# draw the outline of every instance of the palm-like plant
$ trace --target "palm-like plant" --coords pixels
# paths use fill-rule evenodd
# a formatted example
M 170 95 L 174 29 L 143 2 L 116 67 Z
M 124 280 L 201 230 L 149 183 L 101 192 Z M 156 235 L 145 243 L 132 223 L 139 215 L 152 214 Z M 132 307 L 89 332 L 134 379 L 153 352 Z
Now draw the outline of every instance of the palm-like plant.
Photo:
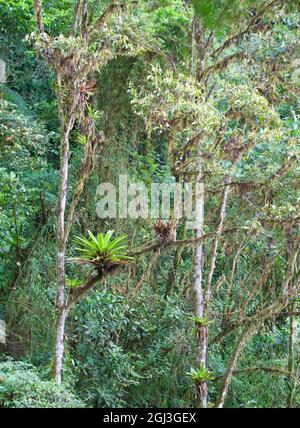
M 124 254 L 124 250 L 128 247 L 124 243 L 125 235 L 112 239 L 114 232 L 113 230 L 108 231 L 106 234 L 100 233 L 95 236 L 88 229 L 88 238 L 77 236 L 75 237 L 74 241 L 77 245 L 76 249 L 80 256 L 69 259 L 72 262 L 79 264 L 91 264 L 99 268 L 107 268 L 113 266 L 127 263 L 132 258 Z

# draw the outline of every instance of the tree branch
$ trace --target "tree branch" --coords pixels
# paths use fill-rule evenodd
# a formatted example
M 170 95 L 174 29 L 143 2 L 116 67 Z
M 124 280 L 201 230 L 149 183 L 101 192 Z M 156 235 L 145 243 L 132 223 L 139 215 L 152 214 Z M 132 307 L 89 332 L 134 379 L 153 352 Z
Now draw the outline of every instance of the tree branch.
M 259 18 L 260 18 L 264 15 L 266 11 L 272 7 L 279 0 L 272 0 L 259 11 L 256 13 L 248 25 L 244 30 L 229 38 L 218 48 L 211 53 L 212 57 L 215 57 L 220 55 L 224 50 L 232 45 L 232 44 L 241 40 L 243 36 L 250 32 L 256 24 Z M 258 25 L 257 29 L 258 31 L 260 27 Z
M 33 5 L 35 17 L 36 22 L 39 33 L 44 33 L 44 26 L 42 16 L 42 10 L 41 1 L 39 0 L 33 0 Z
M 272 374 L 279 374 L 290 377 L 292 379 L 300 386 L 300 382 L 298 378 L 292 372 L 282 369 L 274 367 L 247 367 L 249 368 L 245 368 L 234 370 L 233 373 L 235 375 L 247 373 L 252 373 L 261 371 Z M 219 376 L 213 379 L 216 381 L 220 379 L 224 376 Z
M 70 290 L 66 305 L 66 309 L 68 312 L 71 308 L 73 306 L 81 300 L 84 295 L 88 293 L 93 287 L 95 285 L 100 282 L 101 282 L 107 277 L 117 272 L 121 267 L 121 265 L 117 265 L 119 266 L 114 266 L 101 272 L 98 272 L 97 275 L 93 276 L 86 281 L 85 283 Z
M 80 11 L 81 5 L 81 0 L 77 0 L 75 5 L 74 7 L 73 24 L 73 37 L 76 37 L 79 20 Z
M 116 0 L 112 0 L 112 1 L 106 8 L 102 14 L 95 22 L 89 32 L 89 37 L 94 33 L 100 31 L 102 28 L 106 23 L 110 17 L 110 16 L 119 11 L 123 10 L 130 5 L 139 3 L 137 2 L 139 1 L 135 0 L 131 1 L 127 3 L 117 3 Z
M 234 350 L 231 356 L 228 367 L 225 374 L 223 378 L 221 389 L 218 397 L 216 403 L 215 407 L 219 408 L 223 408 L 228 391 L 229 386 L 231 382 L 235 367 L 236 367 L 238 359 L 245 345 L 246 341 L 250 338 L 254 331 L 254 325 L 246 325 L 243 330 L 238 340 Z

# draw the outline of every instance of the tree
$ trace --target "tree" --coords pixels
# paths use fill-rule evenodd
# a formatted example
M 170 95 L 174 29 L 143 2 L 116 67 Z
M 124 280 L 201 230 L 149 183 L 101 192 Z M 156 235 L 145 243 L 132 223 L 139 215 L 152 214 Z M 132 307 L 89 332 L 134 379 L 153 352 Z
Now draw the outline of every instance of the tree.
M 115 57 L 121 55 L 132 55 L 142 51 L 141 47 L 135 48 L 128 37 L 118 32 L 118 25 L 111 27 L 107 25 L 112 16 L 118 12 L 122 12 L 128 4 L 112 1 L 99 16 L 91 20 L 88 11 L 88 1 L 77 1 L 74 6 L 73 23 L 71 33 L 68 37 L 61 35 L 57 38 L 49 36 L 45 31 L 42 13 L 42 6 L 40 0 L 34 0 L 33 4 L 38 34 L 33 35 L 36 48 L 53 68 L 56 76 L 56 90 L 61 133 L 60 148 L 60 176 L 57 203 L 56 232 L 57 258 L 56 263 L 57 291 L 56 302 L 56 337 L 54 363 L 54 376 L 58 384 L 61 382 L 61 375 L 64 344 L 64 332 L 67 309 L 65 295 L 65 260 L 66 248 L 77 204 L 88 181 L 94 169 L 95 163 L 105 141 L 104 134 L 96 129 L 96 115 L 88 101 L 95 89 L 95 82 L 93 78 L 97 71 Z M 68 179 L 70 148 L 70 134 L 77 122 L 84 142 L 84 152 L 80 171 L 70 204 L 68 215 L 66 217 L 66 208 L 68 192 Z
M 233 186 L 246 186 L 237 179 L 239 170 L 255 167 L 255 162 L 260 162 L 252 154 L 261 143 L 275 147 L 283 139 L 289 143 L 289 153 L 281 157 L 281 166 L 270 176 L 275 180 L 287 171 L 298 156 L 293 149 L 293 136 L 288 129 L 284 132 L 280 118 L 272 106 L 270 98 L 266 98 L 263 89 L 253 88 L 253 83 L 243 84 L 230 82 L 230 73 L 225 73 L 232 63 L 243 60 L 247 65 L 247 37 L 258 32 L 270 34 L 272 26 L 268 16 L 282 6 L 281 2 L 270 2 L 256 8 L 250 18 L 246 18 L 245 29 L 236 34 L 232 34 L 220 44 L 212 31 L 207 31 L 197 15 L 193 19 L 190 40 L 192 40 L 190 66 L 183 76 L 153 68 L 148 77 L 148 87 L 144 93 L 138 94 L 133 90 L 137 114 L 147 118 L 148 126 L 168 135 L 171 170 L 179 180 L 195 171 L 194 179 L 198 186 L 195 193 L 196 201 L 194 271 L 195 315 L 197 346 L 197 364 L 202 375 L 194 376 L 200 408 L 208 406 L 208 393 L 206 372 L 208 353 L 208 330 L 212 298 L 224 280 L 223 274 L 217 288 L 213 283 L 219 244 L 222 239 L 229 195 Z M 222 381 L 215 407 L 223 407 L 238 358 L 246 342 L 262 322 L 285 309 L 295 297 L 299 286 L 297 268 L 299 249 L 297 218 L 292 216 L 289 220 L 294 226 L 292 237 L 293 243 L 288 252 L 286 273 L 282 280 L 281 289 L 271 304 L 263 297 L 255 308 L 251 308 L 251 315 L 247 315 L 247 305 L 254 305 L 251 298 L 242 304 L 237 300 L 234 310 L 241 315 L 230 326 L 235 330 L 242 327 Z M 225 313 L 229 310 L 228 299 L 233 299 L 231 287 L 235 276 L 235 264 L 242 250 L 243 240 L 249 240 L 257 227 L 262 228 L 259 233 L 271 233 L 269 225 L 272 220 L 269 216 L 261 218 L 259 209 L 248 217 L 248 225 L 228 227 L 232 234 L 244 230 L 241 244 L 235 250 L 231 275 L 225 297 L 223 326 L 227 322 Z M 209 203 L 206 189 L 210 192 L 221 194 L 220 199 L 213 207 L 216 211 L 210 215 L 209 224 L 205 223 L 205 205 Z M 203 230 L 206 226 L 214 234 L 210 245 L 203 254 L 203 244 L 207 237 Z M 263 187 L 253 176 L 252 181 L 255 189 Z M 263 186 L 265 192 L 272 193 L 267 181 Z M 272 203 L 263 199 L 259 201 L 255 198 L 257 205 Z M 252 290 L 255 296 L 258 285 Z M 290 49 L 295 52 L 296 44 Z
M 0 344 L 0 358 L 4 363 L 4 402 L 18 377 L 25 385 L 33 374 L 36 378 L 12 405 L 29 406 L 34 390 L 43 388 L 45 406 L 61 406 L 59 388 L 65 395 L 70 388 L 90 407 L 297 407 L 299 399 L 299 210 L 299 27 L 298 1 L 156 0 L 138 2 L 138 7 L 128 1 L 25 0 L 1 2 L 1 56 L 7 64 L 7 82 L 0 86 L 0 236 L 1 315 L 6 321 L 6 344 Z M 109 182 L 115 196 L 121 196 L 120 175 L 127 175 L 127 184 L 143 182 L 143 206 L 154 186 L 167 184 L 171 212 L 147 210 L 153 217 L 99 218 L 99 183 Z M 65 384 L 57 388 L 44 380 L 53 374 L 49 359 L 53 354 L 56 381 Z M 67 404 L 83 405 L 73 394 Z M 138 201 L 128 194 L 129 207 Z M 6 363 L 8 355 L 18 361 Z M 100 18 L 100 30 L 94 30 Z

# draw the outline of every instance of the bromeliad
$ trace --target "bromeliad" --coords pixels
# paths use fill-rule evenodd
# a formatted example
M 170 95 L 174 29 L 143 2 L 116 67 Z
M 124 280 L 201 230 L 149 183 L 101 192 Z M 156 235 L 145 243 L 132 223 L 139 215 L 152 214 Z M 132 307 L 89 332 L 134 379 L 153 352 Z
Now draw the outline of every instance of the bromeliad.
M 124 254 L 124 250 L 128 247 L 124 242 L 126 236 L 124 235 L 114 239 L 111 239 L 114 233 L 113 229 L 105 233 L 107 234 L 100 233 L 95 236 L 88 229 L 88 238 L 76 236 L 73 242 L 78 246 L 74 249 L 79 253 L 79 257 L 70 258 L 69 261 L 79 264 L 92 264 L 98 269 L 104 269 L 113 266 L 128 263 L 132 258 Z

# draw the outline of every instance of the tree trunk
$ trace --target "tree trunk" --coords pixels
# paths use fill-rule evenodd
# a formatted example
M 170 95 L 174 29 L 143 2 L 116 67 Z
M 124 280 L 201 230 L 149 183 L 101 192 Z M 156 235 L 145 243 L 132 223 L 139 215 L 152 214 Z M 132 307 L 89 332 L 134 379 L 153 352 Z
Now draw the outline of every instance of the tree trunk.
M 223 192 L 222 197 L 220 208 L 218 221 L 216 231 L 216 236 L 213 242 L 212 248 L 212 252 L 209 271 L 207 278 L 205 292 L 204 294 L 205 298 L 205 306 L 207 307 L 209 303 L 211 296 L 211 289 L 212 281 L 215 270 L 217 256 L 217 252 L 220 238 L 222 231 L 225 218 L 226 209 L 226 205 L 229 192 L 230 184 L 229 180 L 226 180 L 226 185 Z
M 238 359 L 242 351 L 247 340 L 248 340 L 252 333 L 254 326 L 248 327 L 250 326 L 245 326 L 238 340 L 234 350 L 232 354 L 224 377 L 222 383 L 220 393 L 217 400 L 215 407 L 219 408 L 223 408 L 227 395 L 234 371 L 236 367 Z
M 290 373 L 294 373 L 295 369 L 295 339 L 294 316 L 293 314 L 290 318 L 289 340 L 288 355 L 288 370 Z M 287 401 L 287 408 L 292 408 L 293 406 L 293 399 L 295 388 L 295 381 L 292 379 L 288 380 L 289 384 L 288 386 L 289 390 Z M 293 303 L 290 308 L 290 311 L 293 312 L 294 308 L 294 307 Z
M 64 348 L 64 332 L 66 315 L 65 300 L 65 253 L 66 249 L 65 228 L 65 218 L 68 176 L 69 152 L 69 136 L 74 124 L 74 119 L 73 115 L 70 115 L 66 125 L 62 125 L 62 134 L 60 152 L 60 158 L 61 162 L 60 167 L 60 178 L 57 205 L 56 230 L 57 256 L 56 254 L 56 278 L 57 284 L 56 303 L 55 307 L 56 311 L 56 333 L 54 359 L 54 376 L 55 380 L 59 385 L 61 382 L 61 373 Z
M 202 154 L 199 146 L 197 153 L 196 166 L 196 205 L 195 228 L 195 238 L 198 239 L 202 237 L 203 233 L 204 211 L 204 185 L 202 169 Z M 198 242 L 195 248 L 194 289 L 196 302 L 195 309 L 196 316 L 200 318 L 204 317 L 204 299 L 202 286 L 203 266 L 203 242 Z M 206 334 L 206 326 L 203 325 L 198 327 L 197 342 L 197 362 L 198 366 L 202 365 L 204 368 L 206 365 L 207 341 Z M 201 390 L 197 389 L 197 393 L 199 401 L 200 408 L 207 408 L 207 395 L 208 393 L 206 384 L 203 384 Z
M 56 307 L 56 332 L 54 364 L 54 378 L 56 383 L 59 384 L 61 383 L 61 377 L 62 365 L 64 350 L 64 338 L 65 322 L 67 313 L 65 307 L 61 308 Z

